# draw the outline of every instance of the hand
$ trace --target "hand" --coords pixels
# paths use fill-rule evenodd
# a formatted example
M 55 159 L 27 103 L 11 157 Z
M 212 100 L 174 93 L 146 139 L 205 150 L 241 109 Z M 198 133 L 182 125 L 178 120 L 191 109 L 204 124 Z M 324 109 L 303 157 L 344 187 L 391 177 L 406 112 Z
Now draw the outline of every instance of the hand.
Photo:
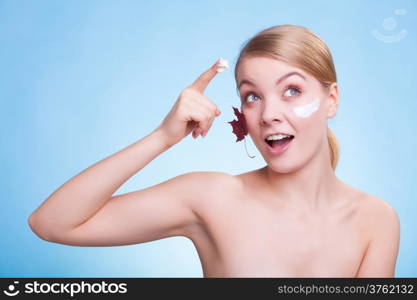
M 173 145 L 177 143 L 191 132 L 194 139 L 200 135 L 204 138 L 212 125 L 212 123 L 215 117 L 219 116 L 221 112 L 213 102 L 203 94 L 207 86 L 217 73 L 217 69 L 219 65 L 219 59 L 216 63 L 198 77 L 193 84 L 182 90 L 175 104 L 167 115 L 157 129 L 162 132 L 168 145 Z

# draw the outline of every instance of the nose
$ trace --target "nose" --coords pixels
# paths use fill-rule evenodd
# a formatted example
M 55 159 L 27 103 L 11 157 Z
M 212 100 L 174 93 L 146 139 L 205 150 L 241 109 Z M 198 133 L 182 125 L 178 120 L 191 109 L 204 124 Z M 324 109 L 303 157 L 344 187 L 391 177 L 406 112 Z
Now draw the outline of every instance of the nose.
M 265 125 L 270 124 L 273 122 L 282 122 L 283 118 L 283 107 L 281 104 L 279 99 L 268 99 L 263 102 L 263 109 L 261 115 L 261 125 Z

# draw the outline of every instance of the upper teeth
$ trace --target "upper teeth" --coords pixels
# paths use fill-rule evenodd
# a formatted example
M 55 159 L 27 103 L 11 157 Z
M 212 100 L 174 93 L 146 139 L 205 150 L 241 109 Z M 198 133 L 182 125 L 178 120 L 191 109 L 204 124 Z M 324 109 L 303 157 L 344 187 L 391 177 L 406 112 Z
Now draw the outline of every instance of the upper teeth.
M 267 137 L 268 142 L 270 140 L 278 140 L 291 136 L 289 135 L 282 134 L 278 134 L 276 135 L 272 135 Z

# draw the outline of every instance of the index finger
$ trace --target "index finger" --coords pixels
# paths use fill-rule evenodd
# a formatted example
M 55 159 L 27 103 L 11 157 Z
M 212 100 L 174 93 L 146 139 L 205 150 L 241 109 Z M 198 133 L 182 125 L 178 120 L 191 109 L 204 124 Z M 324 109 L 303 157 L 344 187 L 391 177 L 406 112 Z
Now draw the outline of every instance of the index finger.
M 220 58 L 206 71 L 199 76 L 190 87 L 195 89 L 201 93 L 205 93 L 204 92 L 210 82 L 215 76 L 222 68 L 226 68 L 229 66 L 228 65 L 227 61 Z

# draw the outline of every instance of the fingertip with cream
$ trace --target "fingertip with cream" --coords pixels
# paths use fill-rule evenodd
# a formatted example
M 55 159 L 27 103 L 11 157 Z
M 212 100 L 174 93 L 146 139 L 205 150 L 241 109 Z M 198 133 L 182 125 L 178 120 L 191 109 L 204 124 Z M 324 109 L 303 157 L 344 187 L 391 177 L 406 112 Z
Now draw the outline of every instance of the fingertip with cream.
M 229 69 L 229 64 L 227 60 L 222 58 L 219 58 L 218 62 L 217 63 L 217 70 L 215 70 L 219 73 L 224 72 L 228 67 Z

